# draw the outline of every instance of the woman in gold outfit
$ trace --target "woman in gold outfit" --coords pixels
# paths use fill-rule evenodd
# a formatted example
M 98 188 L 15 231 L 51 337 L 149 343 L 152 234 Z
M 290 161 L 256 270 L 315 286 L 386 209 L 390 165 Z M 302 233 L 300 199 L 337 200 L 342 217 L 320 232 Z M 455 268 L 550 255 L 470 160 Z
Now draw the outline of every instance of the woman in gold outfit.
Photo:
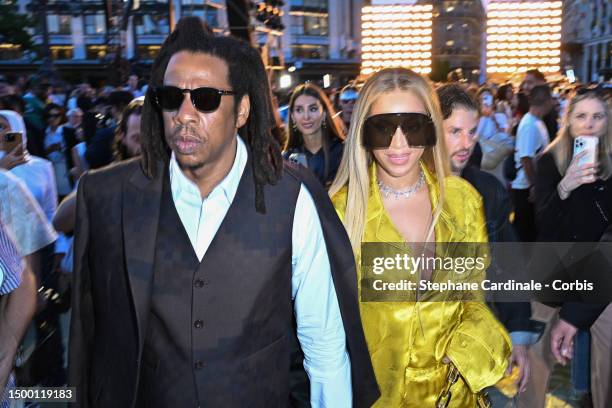
M 447 242 L 486 243 L 487 238 L 481 197 L 465 180 L 450 175 L 443 138 L 442 119 L 438 102 L 430 83 L 409 69 L 395 68 L 379 71 L 367 80 L 356 104 L 341 165 L 330 190 L 333 203 L 346 228 L 357 259 L 361 315 L 369 350 L 382 395 L 375 406 L 387 408 L 400 407 L 415 407 L 424 408 L 442 406 L 448 402 L 448 407 L 475 407 L 481 390 L 496 383 L 503 376 L 512 346 L 507 333 L 485 304 L 480 291 L 472 301 L 445 300 L 429 302 L 419 295 L 410 301 L 363 301 L 363 271 L 360 265 L 361 243 L 428 243 L 437 249 Z M 446 394 L 448 372 L 456 368 L 460 376 Z M 436 271 L 421 271 L 418 278 L 436 281 Z

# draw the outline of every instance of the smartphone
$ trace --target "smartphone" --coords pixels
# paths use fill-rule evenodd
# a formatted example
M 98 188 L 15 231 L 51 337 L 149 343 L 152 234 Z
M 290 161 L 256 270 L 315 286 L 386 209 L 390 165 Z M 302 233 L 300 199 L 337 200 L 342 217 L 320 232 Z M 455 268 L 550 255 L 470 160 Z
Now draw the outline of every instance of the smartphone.
M 306 156 L 304 153 L 293 153 L 289 156 L 288 160 L 293 163 L 300 164 L 305 167 L 308 167 L 308 164 Z
M 574 157 L 580 153 L 586 150 L 588 152 L 579 160 L 578 165 L 580 166 L 588 164 L 592 164 L 596 163 L 597 159 L 597 154 L 598 148 L 599 138 L 595 136 L 579 136 L 574 139 L 574 148 L 573 155 Z
M 8 153 L 14 150 L 18 146 L 22 145 L 22 132 L 7 132 L 2 138 L 2 150 Z

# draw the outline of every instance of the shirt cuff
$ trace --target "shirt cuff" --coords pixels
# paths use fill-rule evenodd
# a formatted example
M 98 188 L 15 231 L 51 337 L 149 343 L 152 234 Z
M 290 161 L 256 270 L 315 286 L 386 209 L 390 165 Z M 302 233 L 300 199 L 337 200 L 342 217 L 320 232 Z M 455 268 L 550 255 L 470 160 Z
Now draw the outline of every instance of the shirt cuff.
M 352 393 L 351 370 L 350 359 L 346 350 L 342 355 L 342 360 L 338 368 L 333 372 L 319 368 L 312 367 L 304 360 L 305 369 L 308 374 L 311 385 L 311 408 L 318 408 L 331 407 L 348 408 L 352 407 Z
M 515 331 L 510 333 L 510 337 L 513 345 L 531 345 L 536 343 L 539 337 L 539 333 L 535 332 L 525 331 Z

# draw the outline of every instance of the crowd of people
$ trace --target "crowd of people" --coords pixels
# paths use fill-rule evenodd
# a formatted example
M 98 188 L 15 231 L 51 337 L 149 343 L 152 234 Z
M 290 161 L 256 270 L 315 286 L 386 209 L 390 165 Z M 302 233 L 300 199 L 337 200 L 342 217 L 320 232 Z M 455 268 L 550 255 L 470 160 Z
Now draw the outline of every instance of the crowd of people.
M 554 362 L 573 365 L 572 381 L 590 406 L 605 408 L 612 399 L 612 306 L 601 303 L 486 302 L 483 292 L 472 298 L 429 301 L 423 292 L 402 301 L 368 301 L 363 295 L 369 278 L 362 251 L 369 244 L 406 243 L 409 252 L 434 254 L 443 243 L 590 242 L 610 241 L 612 233 L 612 87 L 604 84 L 552 87 L 538 70 L 527 70 L 519 84 L 434 83 L 407 68 L 386 69 L 330 92 L 310 82 L 296 86 L 288 97 L 285 119 L 276 105 L 258 51 L 234 38 L 214 36 L 197 18 L 185 18 L 163 44 L 146 85 L 133 74 L 122 87 L 95 89 L 83 82 L 67 93 L 39 76 L 0 83 L 0 386 L 0 407 L 9 407 L 8 391 L 16 386 L 76 386 L 78 406 L 297 406 L 458 407 L 487 406 L 487 391 L 514 370 L 519 407 L 543 407 Z M 435 270 L 424 268 L 409 280 L 439 280 Z M 579 142 L 592 147 L 575 154 Z M 612 269 L 600 271 L 612 280 Z M 482 281 L 485 272 L 470 277 Z

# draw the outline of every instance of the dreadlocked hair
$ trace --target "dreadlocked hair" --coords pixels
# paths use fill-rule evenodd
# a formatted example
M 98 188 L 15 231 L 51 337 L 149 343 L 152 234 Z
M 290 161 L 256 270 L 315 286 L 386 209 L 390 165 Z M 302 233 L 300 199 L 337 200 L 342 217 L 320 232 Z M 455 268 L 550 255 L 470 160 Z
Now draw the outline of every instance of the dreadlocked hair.
M 244 41 L 233 37 L 217 36 L 197 17 L 187 17 L 181 19 L 172 33 L 166 38 L 152 67 L 151 77 L 144 103 L 142 117 L 141 147 L 142 153 L 141 162 L 144 173 L 151 178 L 157 177 L 158 161 L 167 165 L 170 158 L 170 149 L 165 140 L 162 111 L 155 102 L 154 88 L 162 85 L 167 66 L 173 55 L 181 51 L 206 54 L 222 59 L 228 66 L 229 82 L 234 93 L 234 110 L 237 115 L 240 99 L 246 94 L 250 100 L 250 112 L 246 124 L 237 131 L 250 148 L 256 193 L 256 211 L 265 214 L 264 185 L 275 184 L 281 177 L 283 165 L 280 146 L 271 135 L 271 130 L 275 124 L 271 108 L 270 91 L 267 75 L 259 52 Z

